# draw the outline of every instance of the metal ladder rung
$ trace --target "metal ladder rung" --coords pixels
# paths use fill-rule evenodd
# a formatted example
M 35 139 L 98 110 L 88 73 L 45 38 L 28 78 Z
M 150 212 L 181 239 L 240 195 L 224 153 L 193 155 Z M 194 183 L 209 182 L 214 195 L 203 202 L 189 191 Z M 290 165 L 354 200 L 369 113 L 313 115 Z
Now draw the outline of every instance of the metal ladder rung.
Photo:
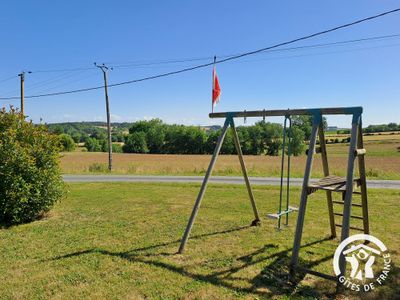
M 361 216 L 355 216 L 351 215 L 350 217 L 356 219 L 364 220 L 363 219 L 363 217 Z M 343 217 L 343 214 L 339 213 L 335 213 L 333 214 L 339 216 Z
M 344 202 L 340 201 L 331 201 L 334 203 L 344 205 Z M 359 204 L 352 203 L 352 206 L 359 207 L 363 207 L 361 206 L 363 205 Z
M 274 219 L 278 219 L 280 216 L 285 215 L 289 213 L 294 211 L 298 211 L 298 208 L 297 207 L 289 206 L 288 210 L 284 211 L 280 212 L 282 213 L 277 213 L 267 214 L 267 217 Z
M 356 230 L 364 232 L 364 229 L 359 228 L 350 226 L 349 229 Z M 340 224 L 334 224 L 338 227 L 342 227 L 342 225 Z

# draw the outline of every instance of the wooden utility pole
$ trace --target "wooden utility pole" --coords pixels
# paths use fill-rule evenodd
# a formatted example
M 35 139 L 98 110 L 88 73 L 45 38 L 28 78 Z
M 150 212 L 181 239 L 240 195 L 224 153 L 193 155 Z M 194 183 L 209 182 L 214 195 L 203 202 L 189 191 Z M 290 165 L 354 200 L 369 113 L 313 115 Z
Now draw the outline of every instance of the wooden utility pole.
M 17 75 L 20 77 L 20 112 L 23 117 L 24 115 L 24 85 L 25 77 L 25 73 L 24 71 Z
M 27 72 L 23 71 L 18 75 L 20 78 L 20 112 L 23 117 L 24 115 L 24 89 L 25 73 Z M 27 73 L 29 74 L 33 72 L 29 71 Z
M 108 141 L 109 164 L 108 168 L 110 172 L 112 169 L 112 141 L 111 134 L 110 115 L 109 102 L 108 91 L 107 84 L 108 86 L 107 79 L 107 73 L 110 68 L 108 68 L 105 64 L 99 65 L 96 63 L 94 63 L 96 67 L 98 67 L 103 73 L 104 85 L 105 93 L 106 109 L 107 121 Z

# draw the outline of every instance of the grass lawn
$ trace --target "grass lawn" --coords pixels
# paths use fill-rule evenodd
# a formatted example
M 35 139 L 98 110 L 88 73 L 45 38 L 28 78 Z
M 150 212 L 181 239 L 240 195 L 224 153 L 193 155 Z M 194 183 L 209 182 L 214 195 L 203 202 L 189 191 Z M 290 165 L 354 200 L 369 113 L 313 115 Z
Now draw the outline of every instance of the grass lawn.
M 292 295 L 320 298 L 324 296 L 331 297 L 335 287 L 334 283 L 308 275 L 301 277 L 296 287 L 287 283 L 287 265 L 291 252 L 296 215 L 291 215 L 290 226 L 279 232 L 275 228 L 276 224 L 274 220 L 263 218 L 261 227 L 247 227 L 254 218 L 244 186 L 211 185 L 206 194 L 185 253 L 181 255 L 176 254 L 182 234 L 199 188 L 198 184 L 86 183 L 70 185 L 69 197 L 56 205 L 46 218 L 32 223 L 0 230 L 1 261 L 0 266 L 0 299 L 38 299 L 117 298 L 130 299 L 151 298 L 174 299 L 179 298 L 192 299 L 271 298 L 286 299 Z M 352 297 L 393 299 L 400 294 L 399 250 L 400 242 L 400 212 L 398 208 L 400 190 L 369 190 L 371 233 L 382 240 L 390 250 L 394 265 L 387 283 L 372 294 L 348 294 Z M 316 270 L 332 274 L 332 257 L 338 241 L 327 239 L 329 232 L 326 203 L 323 192 L 310 196 L 301 252 L 302 263 Z M 278 192 L 277 187 L 253 187 L 261 215 L 276 211 Z M 299 189 L 294 187 L 292 195 L 294 204 L 298 203 Z

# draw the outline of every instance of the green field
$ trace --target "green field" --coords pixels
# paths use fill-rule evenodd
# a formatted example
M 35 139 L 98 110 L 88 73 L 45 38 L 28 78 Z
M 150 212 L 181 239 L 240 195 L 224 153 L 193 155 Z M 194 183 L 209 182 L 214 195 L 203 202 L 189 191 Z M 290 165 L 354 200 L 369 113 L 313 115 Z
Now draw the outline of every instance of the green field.
M 89 298 L 158 299 L 196 299 L 269 298 L 286 299 L 292 296 L 321 298 L 333 296 L 335 284 L 309 275 L 300 277 L 297 285 L 289 285 L 287 278 L 287 265 L 291 252 L 296 215 L 291 215 L 290 226 L 281 231 L 275 229 L 276 221 L 263 218 L 261 227 L 248 227 L 253 218 L 244 186 L 211 185 L 207 192 L 185 254 L 180 256 L 176 254 L 180 239 L 199 188 L 198 184 L 151 184 L 113 183 L 107 184 L 93 183 L 89 184 L 72 184 L 67 199 L 57 204 L 46 218 L 31 223 L 0 230 L 1 261 L 0 266 L 0 299 L 42 299 L 46 298 L 65 299 Z M 352 297 L 393 299 L 400 294 L 399 252 L 400 240 L 400 212 L 397 208 L 400 197 L 400 191 L 388 190 L 369 190 L 370 204 L 371 233 L 381 239 L 391 251 L 394 264 L 389 281 L 372 295 L 348 294 Z M 326 204 L 323 193 L 316 193 L 310 197 L 301 252 L 302 263 L 318 271 L 332 273 L 331 259 L 338 240 L 328 240 L 329 231 Z M 277 187 L 253 187 L 261 215 L 276 211 L 278 192 Z M 293 188 L 294 205 L 298 202 L 299 189 Z

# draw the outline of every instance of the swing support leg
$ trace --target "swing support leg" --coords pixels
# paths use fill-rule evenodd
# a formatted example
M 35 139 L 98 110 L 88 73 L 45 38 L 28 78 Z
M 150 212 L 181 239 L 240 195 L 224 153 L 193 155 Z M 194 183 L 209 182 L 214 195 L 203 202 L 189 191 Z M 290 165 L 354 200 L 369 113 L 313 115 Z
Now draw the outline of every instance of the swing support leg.
M 210 177 L 216 161 L 224 140 L 230 121 L 231 117 L 228 116 L 225 121 L 223 128 L 218 140 L 210 163 L 205 176 L 200 190 L 198 195 L 193 209 L 188 223 L 186 228 L 179 248 L 178 253 L 183 253 L 188 239 L 200 206 L 202 200 L 207 187 L 208 182 Z
M 231 127 L 233 135 L 233 137 L 236 149 L 239 159 L 244 178 L 246 185 L 248 193 L 252 207 L 255 219 L 252 221 L 251 226 L 256 226 L 260 224 L 260 219 L 258 211 L 253 194 L 245 165 L 241 148 L 238 136 L 234 122 L 232 117 L 231 122 Z
M 290 274 L 293 279 L 295 274 L 298 263 L 298 259 L 304 223 L 307 202 L 308 194 L 308 188 L 312 167 L 318 131 L 318 128 L 322 117 L 320 113 L 315 113 L 313 117 L 313 125 L 310 139 L 305 171 L 304 176 L 301 196 L 297 222 L 291 260 L 290 265 Z
M 235 145 L 238 155 L 244 178 L 249 196 L 255 218 L 250 225 L 254 226 L 260 224 L 260 219 L 259 215 L 254 198 L 243 157 L 238 136 L 232 116 L 228 115 L 226 119 L 220 135 L 211 160 L 198 195 L 193 209 L 189 220 L 182 238 L 178 253 L 183 253 L 192 228 L 196 217 L 207 187 L 208 182 L 215 164 L 220 151 L 229 126 L 231 126 Z
M 361 119 L 361 114 L 360 113 L 356 114 L 353 114 L 352 125 L 350 140 L 349 152 L 348 161 L 346 181 L 346 191 L 344 200 L 343 211 L 342 224 L 341 241 L 345 240 L 349 235 L 350 224 L 351 210 L 353 190 L 354 167 L 356 156 L 355 152 L 357 145 L 359 126 Z M 339 256 L 339 266 L 341 274 L 339 275 L 344 275 L 346 270 L 346 262 L 343 253 Z

